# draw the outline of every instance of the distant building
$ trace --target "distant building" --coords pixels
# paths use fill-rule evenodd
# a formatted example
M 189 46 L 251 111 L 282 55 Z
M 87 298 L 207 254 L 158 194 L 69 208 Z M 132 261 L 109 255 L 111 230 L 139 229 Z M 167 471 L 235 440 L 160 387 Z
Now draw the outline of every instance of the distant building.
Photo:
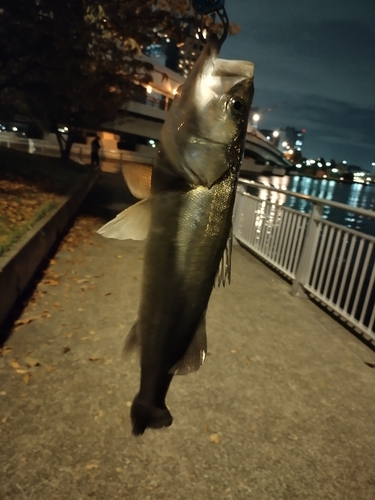
M 165 66 L 173 71 L 186 77 L 192 68 L 202 51 L 204 46 L 202 42 L 200 41 L 195 27 L 189 24 L 186 28 L 185 33 L 186 38 L 182 44 L 178 44 L 172 39 L 170 39 L 166 36 L 160 38 L 160 43 L 150 45 L 144 49 L 144 54 L 148 56 L 152 59 Z
M 287 127 L 281 130 L 279 138 L 279 144 L 281 148 L 284 153 L 290 149 L 300 152 L 302 151 L 303 142 L 306 129 L 298 130 L 293 127 Z

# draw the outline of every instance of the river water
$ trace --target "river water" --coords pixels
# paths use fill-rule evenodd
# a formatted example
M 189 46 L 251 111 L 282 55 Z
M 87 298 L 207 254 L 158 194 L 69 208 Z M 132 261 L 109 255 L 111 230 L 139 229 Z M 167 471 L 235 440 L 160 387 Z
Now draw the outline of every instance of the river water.
M 258 176 L 256 181 L 267 186 L 272 186 L 281 189 L 312 196 L 370 210 L 375 212 L 375 185 L 369 185 L 357 183 L 345 183 L 332 180 L 322 179 L 316 179 L 308 177 L 298 176 L 287 176 L 281 177 L 273 176 L 269 177 L 263 176 Z M 323 218 L 361 232 L 375 236 L 375 218 L 367 217 L 327 206 L 323 208 Z M 305 200 L 292 196 L 288 196 L 281 193 L 272 193 L 265 189 L 259 189 L 257 195 L 264 199 L 269 199 L 273 202 L 286 206 L 305 213 L 310 213 L 312 208 L 312 204 Z

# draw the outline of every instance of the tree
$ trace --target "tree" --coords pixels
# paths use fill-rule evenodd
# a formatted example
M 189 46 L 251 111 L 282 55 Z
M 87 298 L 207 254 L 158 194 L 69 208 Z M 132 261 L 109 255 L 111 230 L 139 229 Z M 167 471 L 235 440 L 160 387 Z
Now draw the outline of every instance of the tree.
M 181 42 L 186 23 L 193 21 L 189 0 L 151 0 L 140 2 L 136 0 L 96 0 L 88 2 L 81 0 L 31 0 L 26 2 L 21 0 L 4 0 L 0 14 L 0 106 L 2 118 L 22 117 L 35 120 L 43 130 L 56 132 L 63 157 L 68 158 L 77 131 L 83 128 L 97 128 L 104 122 L 113 120 L 140 83 L 148 83 L 151 78 L 152 65 L 141 62 L 134 57 L 142 48 L 160 40 L 160 36 L 167 35 Z M 59 131 L 61 125 L 67 126 L 69 131 L 66 141 Z

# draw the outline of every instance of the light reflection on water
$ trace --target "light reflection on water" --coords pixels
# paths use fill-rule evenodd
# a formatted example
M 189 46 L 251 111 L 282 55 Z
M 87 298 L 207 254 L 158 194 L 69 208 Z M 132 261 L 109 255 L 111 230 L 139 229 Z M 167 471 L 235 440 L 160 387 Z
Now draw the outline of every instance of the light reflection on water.
M 314 179 L 309 177 L 293 176 L 275 177 L 258 176 L 257 181 L 265 185 L 313 196 L 323 199 L 335 201 L 356 207 L 373 210 L 375 206 L 375 186 L 356 183 L 343 183 L 325 179 Z M 375 220 L 364 216 L 355 214 L 351 212 L 345 212 L 336 208 L 324 206 L 323 211 L 323 218 L 356 230 L 370 234 L 375 236 Z M 258 196 L 263 200 L 267 200 L 276 205 L 284 205 L 304 213 L 310 213 L 313 205 L 308 201 L 291 196 L 287 196 L 282 193 L 278 193 L 270 192 L 265 189 L 259 189 Z

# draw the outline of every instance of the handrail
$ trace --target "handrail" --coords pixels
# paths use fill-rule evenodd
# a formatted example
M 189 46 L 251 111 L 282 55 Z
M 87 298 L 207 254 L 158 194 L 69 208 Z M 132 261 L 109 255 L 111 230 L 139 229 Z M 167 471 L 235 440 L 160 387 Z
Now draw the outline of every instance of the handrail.
M 375 211 L 364 209 L 359 207 L 355 207 L 342 203 L 324 199 L 307 195 L 300 193 L 273 187 L 262 184 L 257 182 L 242 178 L 239 178 L 239 183 L 248 185 L 255 188 L 266 189 L 270 191 L 281 193 L 286 196 L 291 196 L 308 201 L 312 203 L 331 207 L 341 209 L 349 212 L 354 213 L 365 216 L 375 219 Z
M 375 212 L 345 204 L 269 186 L 244 179 L 239 179 L 233 221 L 233 234 L 236 240 L 274 268 L 292 282 L 291 294 L 300 297 L 313 297 L 348 323 L 375 341 L 375 237 L 328 220 L 323 217 L 323 207 L 327 206 L 374 219 Z M 309 201 L 312 205 L 311 213 L 307 214 L 270 200 L 261 198 L 246 191 L 246 186 L 275 192 Z

